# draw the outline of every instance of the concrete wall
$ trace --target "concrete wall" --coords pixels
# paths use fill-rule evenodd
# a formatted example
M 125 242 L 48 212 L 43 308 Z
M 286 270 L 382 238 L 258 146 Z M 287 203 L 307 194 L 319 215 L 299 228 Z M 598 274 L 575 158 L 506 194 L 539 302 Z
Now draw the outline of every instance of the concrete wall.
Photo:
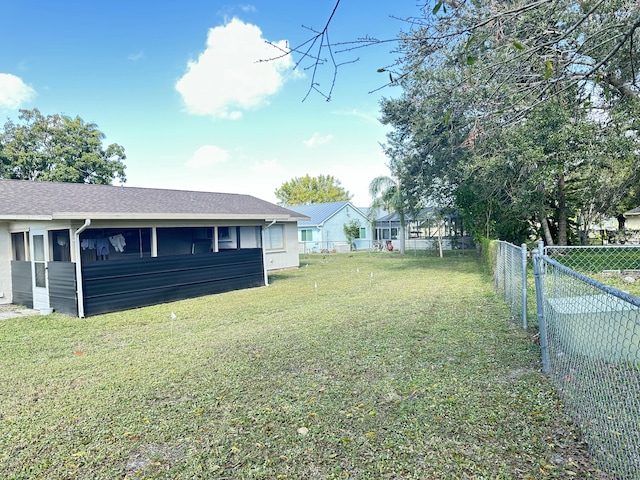
M 12 257 L 11 242 L 11 236 L 8 229 L 8 223 L 0 222 L 0 304 L 11 303 L 11 293 L 12 289 L 11 280 L 11 261 Z

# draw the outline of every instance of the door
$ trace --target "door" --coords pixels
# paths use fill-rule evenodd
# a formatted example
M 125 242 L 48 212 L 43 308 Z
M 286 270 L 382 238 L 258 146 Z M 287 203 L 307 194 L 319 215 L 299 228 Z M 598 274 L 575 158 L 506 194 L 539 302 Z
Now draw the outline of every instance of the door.
M 50 308 L 49 297 L 47 267 L 48 255 L 47 234 L 45 230 L 30 230 L 30 242 L 32 270 L 33 306 L 34 309 L 46 309 Z

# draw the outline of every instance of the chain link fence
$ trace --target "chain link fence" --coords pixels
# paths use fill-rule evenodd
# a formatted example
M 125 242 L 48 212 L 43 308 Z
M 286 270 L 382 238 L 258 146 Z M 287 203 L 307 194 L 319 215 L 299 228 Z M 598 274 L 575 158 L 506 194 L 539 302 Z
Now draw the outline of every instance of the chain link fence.
M 549 374 L 568 410 L 581 430 L 597 463 L 604 472 L 617 479 L 640 479 L 640 298 L 601 283 L 577 271 L 592 272 L 633 267 L 637 252 L 623 247 L 547 247 L 544 251 L 541 245 L 534 255 L 534 268 L 539 331 L 542 354 L 543 371 Z
M 525 243 L 519 247 L 510 243 L 502 241 L 497 241 L 496 266 L 494 273 L 494 278 L 496 290 L 502 295 L 506 303 L 510 306 L 510 310 L 513 317 L 522 321 L 522 328 L 527 329 L 527 248 Z
M 608 272 L 640 271 L 640 245 L 609 245 L 605 246 L 550 246 L 544 247 L 544 253 L 551 258 L 556 260 L 563 265 L 568 267 L 574 270 L 591 276 L 593 273 Z

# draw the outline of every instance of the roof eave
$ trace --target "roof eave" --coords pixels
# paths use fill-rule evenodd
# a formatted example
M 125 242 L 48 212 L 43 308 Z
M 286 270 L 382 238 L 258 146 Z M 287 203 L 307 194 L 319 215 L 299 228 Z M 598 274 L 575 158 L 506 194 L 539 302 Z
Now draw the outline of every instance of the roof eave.
M 0 221 L 50 221 L 54 219 L 54 217 L 50 215 L 38 215 L 8 214 L 0 214 Z
M 130 220 L 235 220 L 282 221 L 297 221 L 298 217 L 294 217 L 284 214 L 269 214 L 265 213 L 257 214 L 227 214 L 213 213 L 209 214 L 179 213 L 146 213 L 106 212 L 55 212 L 49 219 L 83 220 L 87 218 L 98 220 L 121 220 L 125 219 Z

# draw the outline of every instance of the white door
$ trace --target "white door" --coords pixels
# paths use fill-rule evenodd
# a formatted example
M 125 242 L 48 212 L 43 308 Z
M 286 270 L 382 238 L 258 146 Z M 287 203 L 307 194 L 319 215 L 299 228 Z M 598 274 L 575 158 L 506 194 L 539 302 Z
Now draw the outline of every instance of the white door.
M 49 299 L 48 282 L 47 267 L 48 255 L 47 234 L 45 230 L 30 230 L 30 242 L 32 269 L 33 309 L 48 309 L 50 306 Z

